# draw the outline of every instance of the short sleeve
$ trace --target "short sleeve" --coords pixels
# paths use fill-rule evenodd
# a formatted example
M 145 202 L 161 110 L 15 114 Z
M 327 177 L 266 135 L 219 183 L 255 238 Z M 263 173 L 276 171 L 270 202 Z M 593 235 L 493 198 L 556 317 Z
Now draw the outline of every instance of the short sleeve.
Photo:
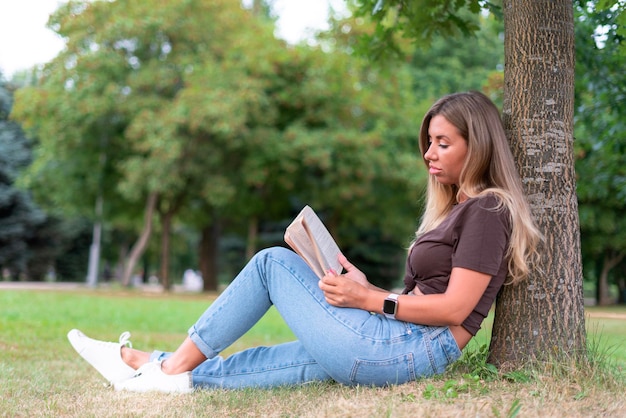
M 465 210 L 462 221 L 458 224 L 456 245 L 452 255 L 452 267 L 460 267 L 465 268 L 494 276 L 499 272 L 506 253 L 510 234 L 509 211 L 503 206 L 497 207 L 497 201 L 495 197 L 491 196 L 481 199 L 477 199 Z

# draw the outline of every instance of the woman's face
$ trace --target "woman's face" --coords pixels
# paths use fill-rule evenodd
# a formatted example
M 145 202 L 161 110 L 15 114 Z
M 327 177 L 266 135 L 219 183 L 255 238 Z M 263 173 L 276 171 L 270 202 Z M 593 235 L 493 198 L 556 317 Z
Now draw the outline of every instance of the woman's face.
M 441 184 L 450 185 L 459 185 L 460 175 L 467 152 L 467 142 L 459 133 L 456 127 L 450 123 L 446 118 L 440 115 L 436 115 L 430 121 L 428 132 L 429 136 L 429 146 L 423 157 L 429 162 L 429 174 L 435 177 Z

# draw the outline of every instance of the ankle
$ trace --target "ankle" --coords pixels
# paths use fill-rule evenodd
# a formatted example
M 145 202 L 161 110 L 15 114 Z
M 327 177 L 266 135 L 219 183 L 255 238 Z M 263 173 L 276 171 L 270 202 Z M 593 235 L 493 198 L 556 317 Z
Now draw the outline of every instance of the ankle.
M 189 371 L 180 365 L 177 365 L 175 361 L 173 361 L 170 359 L 166 359 L 161 362 L 161 370 L 162 370 L 164 374 L 171 375 L 175 375 Z
M 130 350 L 126 347 L 122 346 L 120 350 L 120 355 L 123 362 L 129 366 L 133 368 L 135 368 L 133 364 L 132 363 L 132 354 Z
M 132 368 L 136 370 L 137 369 L 149 361 L 149 357 L 145 358 L 146 357 L 145 353 L 123 346 L 120 353 L 123 362 Z
M 168 375 L 177 374 L 175 369 L 171 363 L 171 361 L 163 360 L 161 363 L 161 369 L 163 373 Z

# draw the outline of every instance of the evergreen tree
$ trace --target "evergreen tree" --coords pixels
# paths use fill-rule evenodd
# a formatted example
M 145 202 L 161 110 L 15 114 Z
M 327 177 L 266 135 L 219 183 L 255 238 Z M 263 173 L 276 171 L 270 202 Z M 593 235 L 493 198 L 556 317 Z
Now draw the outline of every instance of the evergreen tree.
M 20 189 L 15 186 L 15 181 L 21 169 L 27 166 L 31 160 L 31 152 L 29 142 L 23 133 L 19 125 L 9 120 L 9 116 L 13 101 L 13 88 L 7 83 L 0 80 L 0 267 L 8 269 L 14 278 L 18 277 L 20 273 L 25 271 L 30 255 L 28 245 L 28 241 L 33 238 L 33 234 L 37 227 L 45 221 L 45 214 L 37 208 L 26 191 Z

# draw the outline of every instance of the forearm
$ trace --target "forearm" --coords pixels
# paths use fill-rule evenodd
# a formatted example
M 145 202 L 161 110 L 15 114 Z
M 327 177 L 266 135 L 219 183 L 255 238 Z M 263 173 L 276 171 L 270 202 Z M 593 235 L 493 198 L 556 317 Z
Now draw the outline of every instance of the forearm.
M 387 290 L 374 285 L 370 283 L 368 283 L 368 289 L 371 290 L 379 292 L 385 292 L 388 294 L 390 291 Z
M 462 268 L 454 268 L 451 275 L 448 286 L 444 293 L 422 295 L 418 290 L 412 295 L 400 295 L 398 299 L 396 317 L 397 319 L 418 324 L 438 326 L 459 325 L 467 318 L 478 303 L 486 289 L 491 279 L 490 275 Z M 378 313 L 382 313 L 383 302 L 390 292 L 384 292 L 368 289 L 363 293 L 363 297 L 360 301 L 364 309 Z
M 396 319 L 408 322 L 426 325 L 439 326 L 460 325 L 470 313 L 465 304 L 454 300 L 449 295 L 443 294 L 431 294 L 429 295 L 400 295 L 398 298 L 398 305 L 396 315 Z M 384 301 L 390 292 L 381 290 L 368 289 L 368 293 L 363 302 L 363 309 L 373 312 L 381 314 Z
M 418 324 L 438 326 L 455 325 L 461 324 L 475 307 L 489 282 L 490 276 L 485 274 L 458 268 L 454 268 L 445 293 L 421 295 L 419 291 L 412 295 L 400 295 L 398 299 L 396 317 L 397 319 Z M 345 275 L 336 275 L 331 273 L 320 279 L 319 286 L 324 292 L 327 301 L 334 306 L 356 308 L 381 314 L 384 302 L 390 292 L 371 285 L 361 273 L 356 280 Z

